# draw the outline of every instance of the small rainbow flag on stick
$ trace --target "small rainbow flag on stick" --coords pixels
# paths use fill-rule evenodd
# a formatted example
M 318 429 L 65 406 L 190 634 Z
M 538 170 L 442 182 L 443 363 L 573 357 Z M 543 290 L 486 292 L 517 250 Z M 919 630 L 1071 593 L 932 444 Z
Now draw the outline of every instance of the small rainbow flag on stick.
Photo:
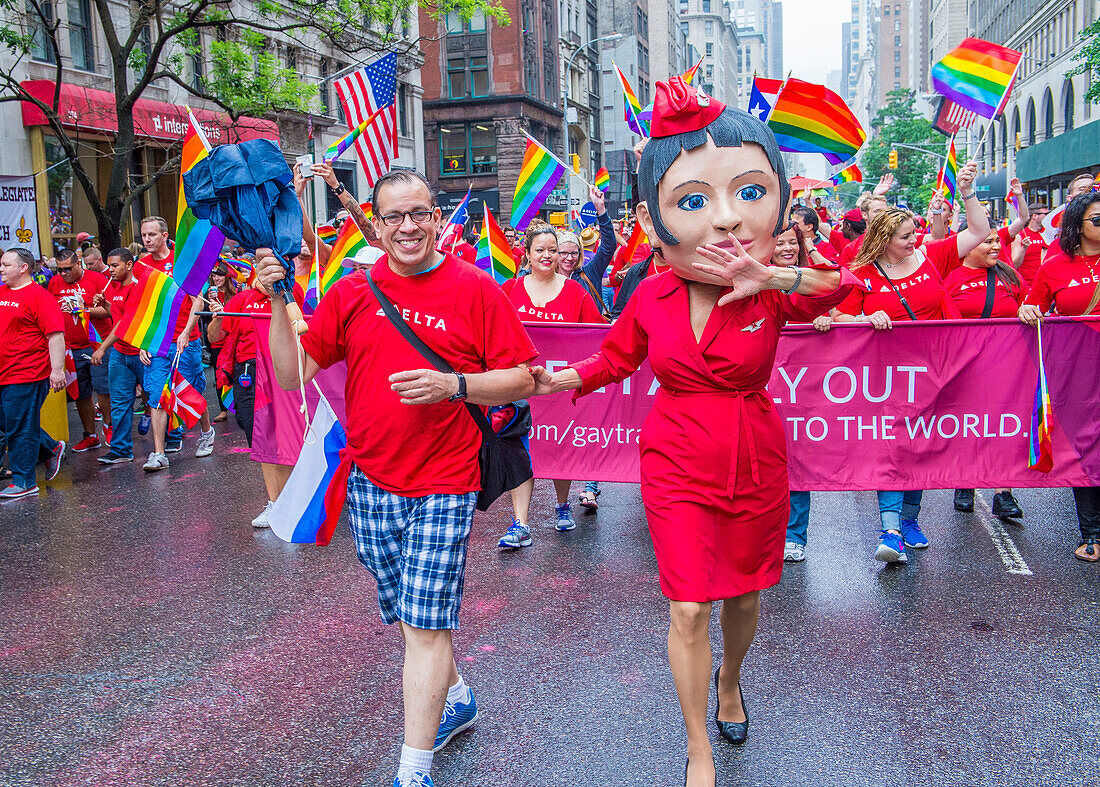
M 172 344 L 179 313 L 187 299 L 187 294 L 175 284 L 171 277 L 152 267 L 143 266 L 143 270 L 135 286 L 140 286 L 136 308 L 127 311 L 119 322 L 117 334 L 122 340 L 135 347 L 144 349 L 153 355 L 168 356 Z
M 842 98 L 824 86 L 790 78 L 782 84 L 767 120 L 781 150 L 802 153 L 820 153 L 834 166 L 853 159 L 867 137 L 863 128 Z
M 349 132 L 327 148 L 323 156 L 323 161 L 329 163 L 335 160 L 354 144 L 357 139 L 365 132 L 370 125 L 381 113 L 389 108 L 392 104 L 387 104 L 374 112 L 356 127 L 352 128 Z
M 539 210 L 567 170 L 566 166 L 554 155 L 528 135 L 526 149 L 517 183 L 512 205 L 511 224 L 518 232 L 524 231 L 532 218 Z
M 949 141 L 948 151 L 946 160 L 940 171 L 938 181 L 938 186 L 943 192 L 947 201 L 953 203 L 955 199 L 957 180 L 958 167 L 954 136 L 952 136 Z
M 516 266 L 509 246 L 503 232 L 492 216 L 488 206 L 485 206 L 485 217 L 481 233 L 476 248 L 477 253 L 476 264 L 484 270 L 489 270 L 498 284 L 502 284 L 509 279 L 514 278 L 516 273 Z
M 602 167 L 595 173 L 594 180 L 594 184 L 596 188 L 605 193 L 609 191 L 611 185 L 610 174 L 606 167 Z
M 327 224 L 318 226 L 316 230 L 316 234 L 319 239 L 327 245 L 331 245 L 336 239 L 338 234 L 336 229 L 332 226 Z
M 992 119 L 1002 112 L 1007 101 L 1022 57 L 1022 52 L 1004 47 L 976 38 L 967 38 L 932 67 L 931 73 L 934 90 L 959 105 L 987 119 Z
M 368 245 L 357 224 L 350 219 L 344 222 L 326 264 L 324 272 L 320 276 L 320 285 L 317 297 L 322 297 L 338 280 L 352 271 L 351 261 L 357 253 Z
M 319 254 L 314 253 L 312 260 L 303 305 L 311 309 L 316 309 L 321 296 L 320 287 L 321 278 Z
M 863 176 L 861 170 L 854 164 L 833 175 L 830 180 L 834 185 L 838 185 L 842 183 L 853 182 L 863 183 Z
M 1038 327 L 1039 367 L 1031 429 L 1029 435 L 1029 468 L 1044 473 L 1049 473 L 1053 467 L 1053 451 L 1052 438 L 1053 428 L 1051 403 L 1043 359 L 1042 330 L 1042 323 L 1040 319 Z
M 636 94 L 630 85 L 626 77 L 617 66 L 613 64 L 624 92 L 624 117 L 628 125 L 634 133 L 647 138 L 649 137 L 649 127 L 639 119 L 643 109 Z
M 225 235 L 207 220 L 197 218 L 189 208 L 185 197 L 182 176 L 193 168 L 196 163 L 209 155 L 210 145 L 191 111 L 187 108 L 189 123 L 183 142 L 173 269 L 172 274 L 179 287 L 185 292 L 193 296 L 199 296 L 217 262 L 225 241 Z
M 218 386 L 219 399 L 224 409 L 235 412 L 235 402 L 232 385 Z

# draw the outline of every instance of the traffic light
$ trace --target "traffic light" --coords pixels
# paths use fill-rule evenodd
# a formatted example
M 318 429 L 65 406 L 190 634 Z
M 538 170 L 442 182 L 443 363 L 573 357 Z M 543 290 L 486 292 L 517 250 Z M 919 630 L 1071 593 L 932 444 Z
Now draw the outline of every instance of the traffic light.
M 898 151 L 895 149 L 891 149 L 889 152 L 888 165 L 890 169 L 898 169 Z
M 572 154 L 572 166 L 574 174 L 580 174 L 580 159 L 579 154 Z

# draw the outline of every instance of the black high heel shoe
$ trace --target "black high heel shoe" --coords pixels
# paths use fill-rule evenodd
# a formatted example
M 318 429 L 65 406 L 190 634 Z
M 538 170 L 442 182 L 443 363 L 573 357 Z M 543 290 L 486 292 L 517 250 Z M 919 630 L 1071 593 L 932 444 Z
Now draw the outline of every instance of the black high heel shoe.
M 719 677 L 721 666 L 720 664 L 715 673 L 716 699 L 715 721 L 721 736 L 733 745 L 741 745 L 747 740 L 749 720 L 743 694 L 739 681 L 738 686 L 742 706 L 747 719 L 743 722 L 730 722 L 719 720 L 720 701 L 718 697 Z

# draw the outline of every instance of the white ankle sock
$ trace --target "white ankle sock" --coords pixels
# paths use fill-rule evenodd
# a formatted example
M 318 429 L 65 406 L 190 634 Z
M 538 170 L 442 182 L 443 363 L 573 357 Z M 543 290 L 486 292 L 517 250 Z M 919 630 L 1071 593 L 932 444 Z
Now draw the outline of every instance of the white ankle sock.
M 413 772 L 420 771 L 426 774 L 430 774 L 434 753 L 430 750 L 418 750 L 403 744 L 402 748 L 397 776 L 403 780 L 410 779 Z
M 469 689 L 460 674 L 456 683 L 448 688 L 447 701 L 453 704 L 458 703 L 467 703 L 470 701 L 469 694 Z

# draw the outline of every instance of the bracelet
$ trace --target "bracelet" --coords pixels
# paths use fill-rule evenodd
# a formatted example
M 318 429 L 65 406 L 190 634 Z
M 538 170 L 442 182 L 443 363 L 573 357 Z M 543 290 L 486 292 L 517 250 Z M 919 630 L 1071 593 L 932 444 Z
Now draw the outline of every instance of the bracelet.
M 796 266 L 796 276 L 794 282 L 790 288 L 791 289 L 781 290 L 784 293 L 789 295 L 793 293 L 797 288 L 801 282 L 802 278 L 802 269 Z
M 344 193 L 345 189 L 344 185 L 342 183 L 338 183 L 338 186 L 332 190 L 334 195 L 335 196 L 339 196 Z
M 964 201 L 976 196 L 976 192 L 972 190 L 969 194 L 964 193 L 960 191 L 960 196 Z
M 456 371 L 452 372 L 458 379 L 458 391 L 447 399 L 451 402 L 460 401 L 465 401 L 467 397 L 466 379 L 462 373 Z
M 935 209 L 930 209 L 930 213 L 934 215 L 942 215 L 945 209 L 941 208 L 937 210 Z

